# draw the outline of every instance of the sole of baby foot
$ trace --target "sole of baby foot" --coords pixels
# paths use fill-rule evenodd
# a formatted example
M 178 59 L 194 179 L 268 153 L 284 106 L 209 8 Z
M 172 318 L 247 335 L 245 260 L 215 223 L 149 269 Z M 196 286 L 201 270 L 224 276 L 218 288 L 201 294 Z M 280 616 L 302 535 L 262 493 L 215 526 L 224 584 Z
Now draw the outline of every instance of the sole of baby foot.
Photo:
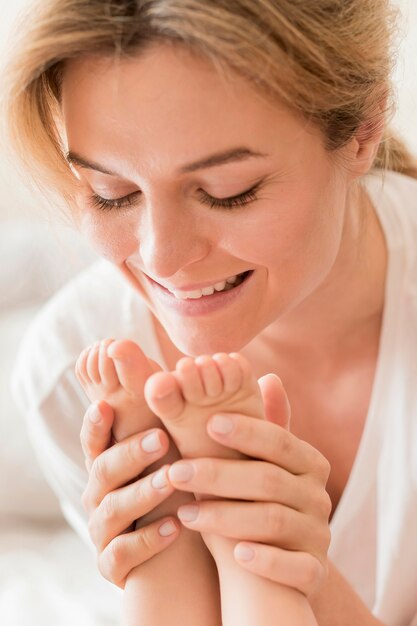
M 149 406 L 161 420 L 172 437 L 183 457 L 210 456 L 219 456 L 225 458 L 241 458 L 240 454 L 222 446 L 209 437 L 207 431 L 207 422 L 212 415 L 218 412 L 227 412 L 240 413 L 257 418 L 264 418 L 262 398 L 259 387 L 248 362 L 243 356 L 237 353 L 227 354 L 221 353 L 211 356 L 203 356 L 195 358 L 185 357 L 178 362 L 174 372 L 160 372 L 151 376 L 145 384 L 145 397 Z

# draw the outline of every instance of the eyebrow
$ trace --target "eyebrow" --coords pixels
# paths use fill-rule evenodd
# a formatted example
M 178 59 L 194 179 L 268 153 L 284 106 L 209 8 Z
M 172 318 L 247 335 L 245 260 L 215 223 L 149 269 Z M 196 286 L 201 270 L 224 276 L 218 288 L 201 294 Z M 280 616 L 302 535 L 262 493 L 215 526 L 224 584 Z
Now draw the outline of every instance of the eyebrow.
M 245 160 L 249 158 L 264 158 L 270 156 L 244 147 L 238 147 L 222 152 L 214 154 L 200 160 L 180 167 L 179 172 L 184 173 L 193 172 L 200 169 L 204 169 L 233 162 Z M 87 169 L 94 170 L 112 176 L 120 176 L 118 173 L 110 171 L 99 164 L 88 160 L 72 151 L 69 151 L 66 155 L 66 159 L 68 163 Z

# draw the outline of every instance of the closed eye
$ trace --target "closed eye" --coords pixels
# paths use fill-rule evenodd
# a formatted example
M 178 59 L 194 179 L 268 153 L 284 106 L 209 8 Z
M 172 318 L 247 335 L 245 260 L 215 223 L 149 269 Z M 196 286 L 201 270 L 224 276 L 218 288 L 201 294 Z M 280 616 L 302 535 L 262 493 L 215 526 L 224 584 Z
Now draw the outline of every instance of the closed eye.
M 219 199 L 209 195 L 201 189 L 200 192 L 200 200 L 203 204 L 207 204 L 211 208 L 222 208 L 229 209 L 239 207 L 241 207 L 254 201 L 258 198 L 257 193 L 260 189 L 261 183 L 258 183 L 248 190 L 240 194 L 231 197 Z
M 134 205 L 137 198 L 142 193 L 139 191 L 137 191 L 117 199 L 106 199 L 102 197 L 97 194 L 93 193 L 88 200 L 90 205 L 94 208 L 104 211 L 108 211 L 114 209 L 119 209 L 127 207 Z
M 258 183 L 248 190 L 240 194 L 225 198 L 216 198 L 208 194 L 202 189 L 198 190 L 199 199 L 202 203 L 207 205 L 212 209 L 217 208 L 228 209 L 241 207 L 254 201 L 258 198 L 257 194 L 262 183 Z M 113 209 L 121 209 L 135 205 L 141 194 L 140 190 L 116 199 L 106 199 L 94 193 L 89 197 L 89 204 L 94 208 L 104 211 L 109 211 Z

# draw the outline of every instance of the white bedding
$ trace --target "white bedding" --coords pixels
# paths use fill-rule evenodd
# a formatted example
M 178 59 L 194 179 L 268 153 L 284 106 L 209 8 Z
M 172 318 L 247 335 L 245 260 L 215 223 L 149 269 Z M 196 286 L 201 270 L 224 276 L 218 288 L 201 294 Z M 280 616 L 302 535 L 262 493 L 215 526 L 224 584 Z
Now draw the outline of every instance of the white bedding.
M 115 626 L 120 624 L 119 614 L 121 592 L 98 574 L 93 556 L 70 528 L 62 524 L 49 526 L 30 523 L 26 524 L 7 523 L 0 526 L 0 622 L 2 626 Z
M 97 569 L 94 555 L 65 522 L 56 498 L 44 479 L 29 441 L 24 422 L 12 400 L 9 385 L 9 379 L 17 346 L 26 327 L 43 303 L 65 280 L 91 260 L 91 256 L 66 233 L 62 235 L 75 252 L 69 262 L 61 252 L 62 239 L 56 237 L 48 228 L 18 220 L 5 222 L 0 220 L 0 626 L 119 626 L 121 591 L 103 579 Z

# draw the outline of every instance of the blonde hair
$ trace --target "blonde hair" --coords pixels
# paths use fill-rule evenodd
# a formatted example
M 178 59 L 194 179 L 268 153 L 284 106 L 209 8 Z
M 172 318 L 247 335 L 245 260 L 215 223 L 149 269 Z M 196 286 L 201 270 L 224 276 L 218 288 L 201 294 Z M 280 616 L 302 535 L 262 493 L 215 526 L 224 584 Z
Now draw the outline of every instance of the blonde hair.
M 388 0 L 209 0 L 51 0 L 41 0 L 31 5 L 30 14 L 21 22 L 6 80 L 8 129 L 17 152 L 36 180 L 46 188 L 54 188 L 72 204 L 75 178 L 66 161 L 60 126 L 60 88 L 64 61 L 88 54 L 114 55 L 118 58 L 135 55 L 152 42 L 163 40 L 183 43 L 221 65 L 241 73 L 267 94 L 277 98 L 318 125 L 322 131 L 329 151 L 343 147 L 363 126 L 370 128 L 381 123 L 381 106 L 385 131 L 373 167 L 392 169 L 417 178 L 417 164 L 400 140 L 391 133 L 387 124 L 392 108 L 390 76 L 393 62 L 392 45 L 396 16 Z

